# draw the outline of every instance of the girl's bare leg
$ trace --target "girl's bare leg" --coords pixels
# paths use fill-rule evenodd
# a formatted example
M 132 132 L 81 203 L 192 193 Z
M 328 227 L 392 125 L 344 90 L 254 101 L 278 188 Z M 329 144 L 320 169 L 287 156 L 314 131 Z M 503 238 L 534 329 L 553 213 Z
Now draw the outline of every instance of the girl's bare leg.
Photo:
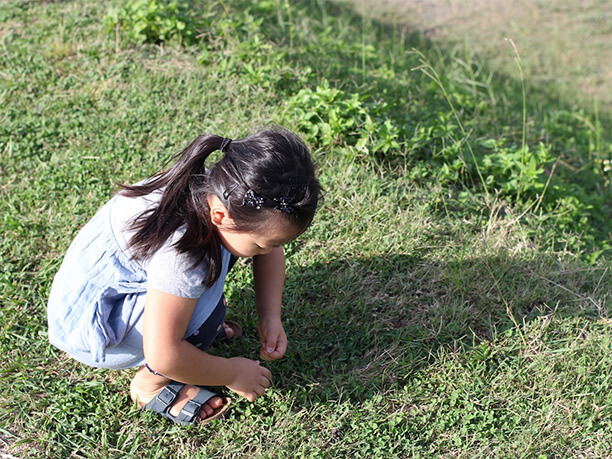
M 169 379 L 152 373 L 143 366 L 136 373 L 130 385 L 130 394 L 133 401 L 137 403 L 140 408 L 150 402 L 169 382 Z M 191 385 L 186 385 L 180 391 L 176 401 L 170 409 L 170 414 L 174 416 L 178 416 L 183 406 L 199 392 L 199 387 Z M 223 405 L 223 399 L 220 397 L 212 397 L 203 407 L 198 418 L 205 419 L 213 414 L 215 410 Z

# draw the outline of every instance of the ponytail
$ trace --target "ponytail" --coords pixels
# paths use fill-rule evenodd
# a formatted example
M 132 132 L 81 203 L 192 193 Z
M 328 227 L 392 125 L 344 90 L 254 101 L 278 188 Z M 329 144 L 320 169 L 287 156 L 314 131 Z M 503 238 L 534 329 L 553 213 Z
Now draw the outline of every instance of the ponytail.
M 209 265 L 204 285 L 210 287 L 220 275 L 222 267 L 221 260 L 221 243 L 210 222 L 209 208 L 205 188 L 206 181 L 205 164 L 211 153 L 220 149 L 224 138 L 216 135 L 200 135 L 175 157 L 176 161 L 168 170 L 157 175 L 141 184 L 133 185 L 122 185 L 122 194 L 128 197 L 144 196 L 156 191 L 161 191 L 162 195 L 158 205 L 141 213 L 130 225 L 130 229 L 135 232 L 128 243 L 134 259 L 146 259 L 162 246 L 181 226 L 185 225 L 185 232 L 174 247 L 180 252 L 194 254 L 194 267 L 206 258 Z

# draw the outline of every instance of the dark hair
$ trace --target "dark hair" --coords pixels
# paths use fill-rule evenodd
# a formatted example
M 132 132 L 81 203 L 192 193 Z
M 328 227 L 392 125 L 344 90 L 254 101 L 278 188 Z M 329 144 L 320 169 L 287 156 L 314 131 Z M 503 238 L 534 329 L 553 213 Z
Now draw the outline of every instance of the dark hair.
M 151 256 L 177 230 L 184 225 L 186 229 L 183 235 L 174 245 L 179 252 L 194 255 L 194 266 L 206 259 L 209 268 L 204 284 L 209 287 L 219 278 L 221 271 L 221 242 L 210 221 L 210 211 L 207 198 L 209 193 L 216 195 L 229 211 L 236 226 L 234 230 L 249 232 L 262 230 L 274 215 L 283 218 L 302 232 L 310 225 L 320 200 L 321 190 L 309 150 L 297 135 L 282 128 L 260 131 L 246 138 L 230 141 L 218 135 L 201 135 L 176 156 L 176 162 L 165 172 L 155 175 L 143 183 L 129 186 L 123 185 L 121 193 L 129 197 L 143 196 L 156 191 L 163 192 L 158 205 L 145 211 L 136 217 L 129 228 L 135 231 L 129 243 L 134 259 L 142 259 Z M 222 148 L 226 154 L 206 172 L 205 163 L 211 153 Z

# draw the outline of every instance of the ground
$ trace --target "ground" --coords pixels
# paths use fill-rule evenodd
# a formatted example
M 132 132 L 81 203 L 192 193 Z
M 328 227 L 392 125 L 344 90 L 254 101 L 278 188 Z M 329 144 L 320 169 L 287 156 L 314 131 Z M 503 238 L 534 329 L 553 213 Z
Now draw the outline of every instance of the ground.
M 472 0 L 467 2 L 460 0 L 351 0 L 357 11 L 373 11 L 387 20 L 420 32 L 432 40 L 465 44 L 467 49 L 475 51 L 490 64 L 491 68 L 512 76 L 519 76 L 512 44 L 506 39 L 511 39 L 516 45 L 528 84 L 554 86 L 561 100 L 572 104 L 577 102 L 582 106 L 612 113 L 612 2 L 604 0 Z

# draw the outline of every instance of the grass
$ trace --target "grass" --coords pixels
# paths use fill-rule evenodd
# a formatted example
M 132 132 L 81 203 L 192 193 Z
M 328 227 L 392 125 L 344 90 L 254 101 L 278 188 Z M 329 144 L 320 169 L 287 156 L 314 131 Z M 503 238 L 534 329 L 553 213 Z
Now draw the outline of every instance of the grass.
M 121 16 L 122 2 L 0 2 L 0 170 L 2 175 L 0 193 L 0 331 L 0 452 L 21 457 L 284 457 L 409 457 L 606 456 L 612 453 L 610 271 L 610 144 L 605 119 L 563 104 L 527 80 L 524 105 L 522 81 L 494 72 L 470 50 L 435 44 L 394 25 L 356 14 L 342 4 L 319 1 L 253 3 L 235 0 L 216 3 L 192 1 L 190 11 L 153 10 L 152 14 Z M 228 419 L 198 428 L 177 427 L 132 407 L 127 394 L 131 371 L 92 370 L 69 359 L 46 342 L 45 303 L 54 274 L 74 234 L 116 189 L 115 182 L 133 182 L 153 172 L 199 132 L 215 132 L 237 138 L 272 120 L 297 130 L 312 145 L 327 199 L 309 232 L 289 245 L 284 317 L 291 347 L 285 359 L 270 363 L 274 386 L 254 404 L 237 399 Z M 226 287 L 231 316 L 241 322 L 247 334 L 238 344 L 217 349 L 220 354 L 256 357 L 258 347 L 249 264 L 240 263 Z
M 607 63 L 612 59 L 612 51 L 609 45 L 612 34 L 612 6 L 604 0 L 586 0 L 580 3 L 564 0 L 552 1 L 502 0 L 495 1 L 475 0 L 468 4 L 455 0 L 426 0 L 417 5 L 403 0 L 387 0 L 374 13 L 411 29 L 421 31 L 433 40 L 457 44 L 479 54 L 487 62 L 489 67 L 510 75 L 516 74 L 512 50 L 505 39 L 513 39 L 520 50 L 529 84 L 547 91 L 550 96 L 571 105 L 577 105 L 589 110 L 598 109 L 608 114 L 612 108 L 612 86 L 608 78 L 609 67 Z M 372 3 L 365 0 L 354 1 L 347 0 L 348 4 L 353 3 L 360 12 Z

